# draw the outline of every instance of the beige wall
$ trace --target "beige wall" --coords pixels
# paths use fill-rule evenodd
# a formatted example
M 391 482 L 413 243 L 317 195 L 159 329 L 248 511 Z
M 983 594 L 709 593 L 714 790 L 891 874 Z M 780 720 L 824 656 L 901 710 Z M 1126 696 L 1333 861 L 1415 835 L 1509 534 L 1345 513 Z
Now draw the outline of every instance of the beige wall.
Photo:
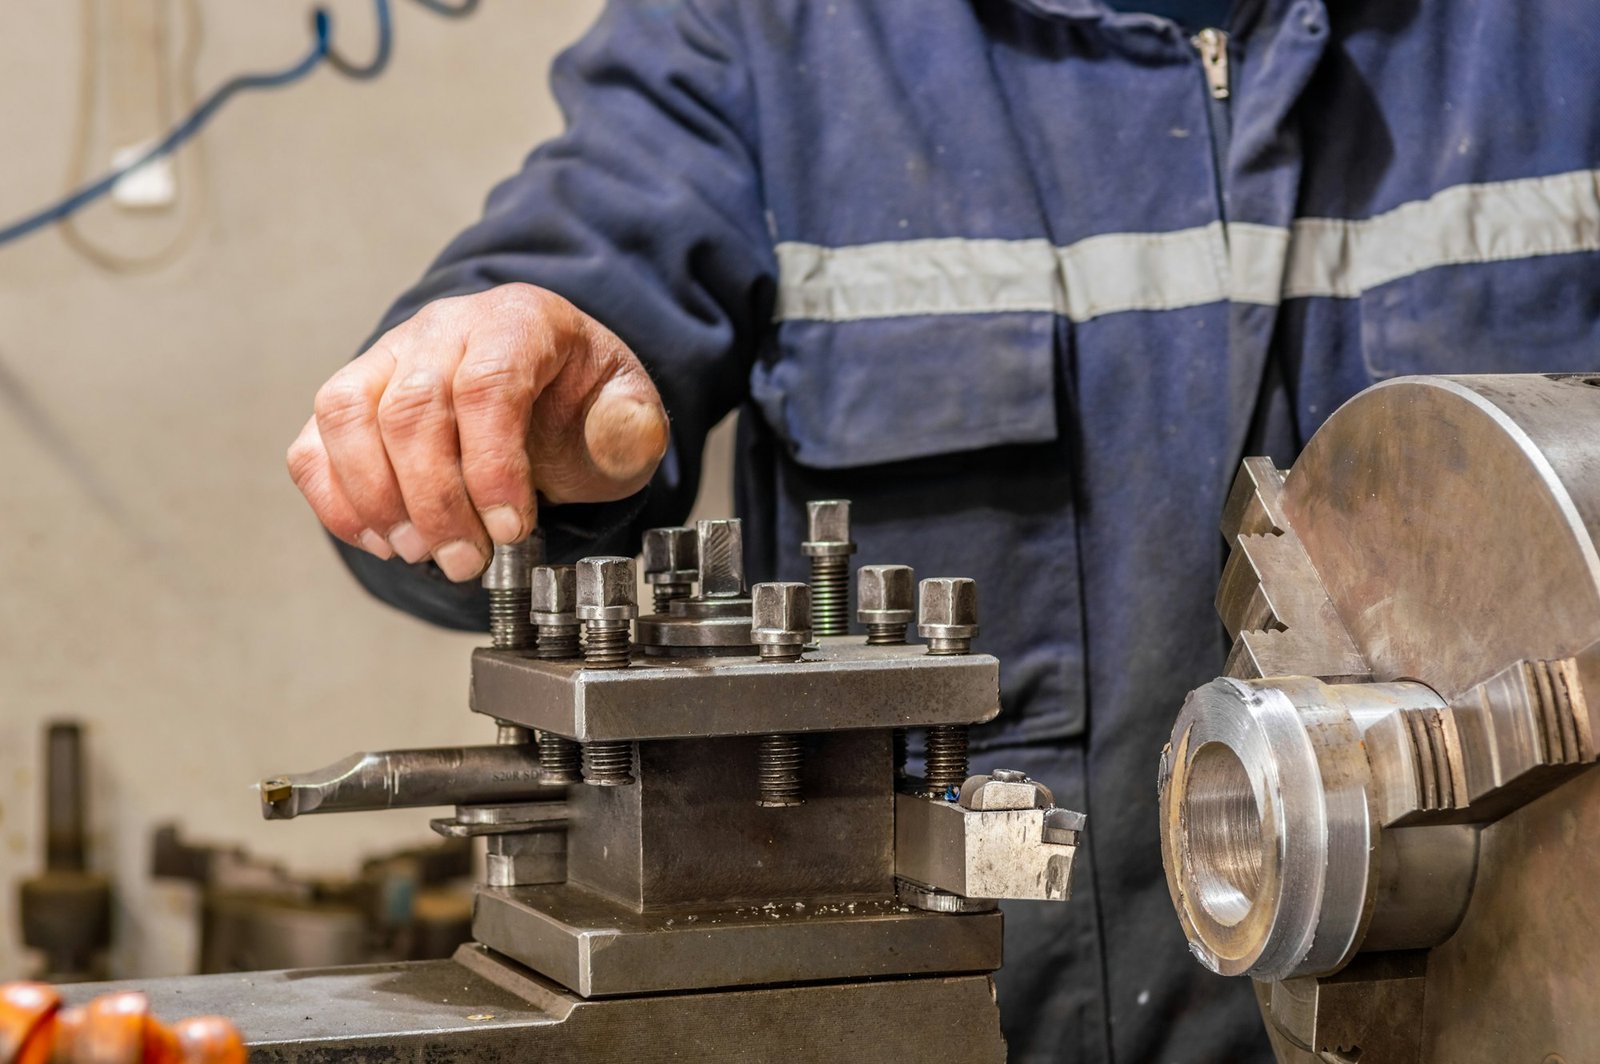
M 22 970 L 12 884 L 39 861 L 38 754 L 41 721 L 64 715 L 88 721 L 96 861 L 117 876 L 116 974 L 175 973 L 190 963 L 192 899 L 183 887 L 153 884 L 144 875 L 150 825 L 176 817 L 191 836 L 236 842 L 307 870 L 341 870 L 372 849 L 427 839 L 424 814 L 397 813 L 264 824 L 249 784 L 270 772 L 312 768 L 354 749 L 486 740 L 490 730 L 464 710 L 467 652 L 477 639 L 435 631 L 370 601 L 345 575 L 283 472 L 283 454 L 318 384 L 359 342 L 385 304 L 476 211 L 485 191 L 558 123 L 544 80 L 550 56 L 592 20 L 598 0 L 485 0 L 476 18 L 448 22 L 399 0 L 395 64 L 379 81 L 358 85 L 324 71 L 287 91 L 245 97 L 226 109 L 183 163 L 178 216 L 128 220 L 100 207 L 83 224 L 90 239 L 146 250 L 191 218 L 193 241 L 164 269 L 124 276 L 93 265 L 52 231 L 0 249 L 0 978 Z M 0 222 L 57 194 L 65 181 L 80 105 L 84 45 L 79 5 L 65 0 L 21 0 L 0 40 Z M 120 0 L 125 6 L 167 4 L 176 31 L 196 9 L 205 23 L 193 77 L 202 90 L 235 70 L 275 67 L 305 48 L 305 3 L 242 4 L 213 0 Z M 148 86 L 94 104 L 95 138 L 158 113 L 147 81 L 180 66 L 176 57 L 116 48 L 102 68 L 117 86 Z M 346 49 L 365 55 L 372 35 L 367 0 L 334 0 Z

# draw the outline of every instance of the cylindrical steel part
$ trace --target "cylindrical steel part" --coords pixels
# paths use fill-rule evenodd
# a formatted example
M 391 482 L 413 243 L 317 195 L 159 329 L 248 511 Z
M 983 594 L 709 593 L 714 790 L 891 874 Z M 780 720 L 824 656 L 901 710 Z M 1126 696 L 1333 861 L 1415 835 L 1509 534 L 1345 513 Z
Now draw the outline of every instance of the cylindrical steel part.
M 529 619 L 531 593 L 529 589 L 525 588 L 489 589 L 489 628 L 492 646 L 496 649 L 516 650 L 533 648 L 535 631 Z
M 1379 859 L 1387 841 L 1377 818 L 1380 792 L 1365 750 L 1364 730 L 1375 718 L 1402 710 L 1438 710 L 1444 704 L 1432 690 L 1415 683 L 1327 685 L 1307 677 L 1249 681 L 1222 678 L 1192 692 L 1179 716 L 1161 771 L 1161 832 L 1169 888 L 1194 954 L 1215 972 L 1273 980 L 1337 971 L 1361 947 L 1379 900 Z M 1387 892 L 1404 905 L 1411 895 L 1395 884 Z M 1454 874 L 1435 884 L 1442 893 Z M 1397 857 L 1423 852 L 1409 847 Z
M 867 645 L 902 645 L 906 643 L 907 623 L 869 623 L 867 627 Z
M 653 587 L 653 595 L 654 609 L 657 614 L 666 614 L 670 612 L 670 606 L 672 602 L 689 598 L 692 592 L 692 583 L 655 583 Z
M 802 804 L 803 750 L 799 736 L 790 734 L 763 736 L 760 741 L 758 771 L 758 805 L 766 807 L 788 807 Z
M 849 601 L 849 555 L 818 555 L 811 557 L 811 627 L 815 636 L 835 636 L 848 634 Z
M 541 778 L 542 782 L 553 784 L 569 784 L 581 781 L 581 749 L 579 743 L 548 732 L 539 732 L 537 739 Z
M 544 785 L 539 778 L 539 766 L 528 744 L 519 744 L 357 753 L 318 771 L 270 778 L 260 784 L 265 819 L 286 819 L 311 813 L 351 812 L 401 808 L 555 800 L 564 797 L 564 789 Z
M 633 744 L 628 741 L 585 742 L 582 747 L 582 776 L 586 784 L 598 786 L 626 786 L 635 782 L 632 772 L 633 760 Z
M 963 725 L 930 726 L 926 733 L 926 762 L 925 781 L 929 791 L 942 794 L 953 788 L 958 791 L 968 775 L 968 727 Z
M 625 620 L 591 620 L 586 623 L 583 651 L 585 668 L 622 668 L 629 664 L 630 645 L 629 640 L 629 622 Z

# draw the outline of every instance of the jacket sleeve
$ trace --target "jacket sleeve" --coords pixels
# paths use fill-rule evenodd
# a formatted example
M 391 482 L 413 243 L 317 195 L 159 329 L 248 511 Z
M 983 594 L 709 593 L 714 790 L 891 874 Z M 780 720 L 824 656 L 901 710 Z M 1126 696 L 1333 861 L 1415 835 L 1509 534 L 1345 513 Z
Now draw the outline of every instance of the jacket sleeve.
M 705 435 L 744 398 L 758 335 L 771 314 L 775 264 L 758 182 L 751 82 L 731 10 L 724 16 L 693 0 L 613 0 L 587 35 L 555 61 L 551 84 L 567 123 L 566 133 L 534 151 L 518 174 L 491 191 L 482 219 L 455 239 L 382 319 L 379 333 L 408 318 L 430 300 L 523 281 L 554 290 L 617 333 L 643 360 L 663 397 L 672 424 L 669 451 L 652 483 L 634 497 L 616 503 L 543 508 L 540 518 L 550 557 L 562 560 L 593 553 L 635 554 L 640 529 L 682 522 L 696 495 Z M 340 544 L 345 561 L 361 583 L 378 598 L 439 625 L 480 630 L 486 625 L 486 597 L 474 584 L 452 585 L 432 563 L 385 562 Z

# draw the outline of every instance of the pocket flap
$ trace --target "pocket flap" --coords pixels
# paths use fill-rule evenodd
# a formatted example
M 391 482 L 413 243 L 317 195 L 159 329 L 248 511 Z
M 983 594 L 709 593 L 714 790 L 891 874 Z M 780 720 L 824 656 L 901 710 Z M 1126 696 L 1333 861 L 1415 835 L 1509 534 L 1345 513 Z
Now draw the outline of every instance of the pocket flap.
M 815 468 L 849 468 L 1011 444 L 1048 442 L 1058 438 L 1055 393 L 1055 318 L 1048 313 L 1028 312 L 975 315 L 910 317 L 842 322 L 788 321 L 778 326 L 775 356 L 758 363 L 752 374 L 752 395 L 774 431 L 787 442 L 796 461 Z

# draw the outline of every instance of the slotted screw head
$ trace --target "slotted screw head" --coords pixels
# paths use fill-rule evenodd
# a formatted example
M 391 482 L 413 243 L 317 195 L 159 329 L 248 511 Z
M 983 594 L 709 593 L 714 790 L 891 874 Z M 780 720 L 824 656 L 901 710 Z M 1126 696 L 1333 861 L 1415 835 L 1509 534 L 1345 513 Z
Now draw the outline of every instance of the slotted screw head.
M 851 541 L 850 520 L 850 502 L 846 500 L 821 500 L 807 502 L 808 531 L 807 540 L 801 544 L 803 553 L 810 556 L 847 555 L 855 552 L 857 546 Z
M 916 592 L 914 573 L 912 567 L 901 565 L 868 565 L 857 570 L 858 620 L 865 624 L 909 624 L 914 618 Z
M 636 588 L 633 559 L 621 557 L 594 557 L 580 560 L 576 568 L 576 614 L 582 620 L 624 620 L 637 616 Z
M 647 530 L 644 535 L 642 550 L 645 581 L 652 584 L 665 583 L 689 583 L 698 579 L 698 536 L 695 529 L 684 527 L 668 527 Z
M 921 581 L 918 621 L 918 634 L 926 638 L 972 638 L 978 632 L 977 583 L 969 578 L 931 578 Z
M 742 522 L 737 519 L 702 520 L 698 524 L 698 544 L 700 593 L 702 597 L 741 597 L 746 591 L 742 538 Z
M 752 594 L 752 639 L 757 644 L 791 645 L 800 646 L 811 640 L 811 594 L 808 584 L 793 582 L 769 582 L 755 585 Z
M 569 565 L 554 566 L 542 565 L 534 568 L 532 572 L 531 601 L 531 615 L 534 623 L 553 624 L 571 620 L 576 611 L 576 569 Z

